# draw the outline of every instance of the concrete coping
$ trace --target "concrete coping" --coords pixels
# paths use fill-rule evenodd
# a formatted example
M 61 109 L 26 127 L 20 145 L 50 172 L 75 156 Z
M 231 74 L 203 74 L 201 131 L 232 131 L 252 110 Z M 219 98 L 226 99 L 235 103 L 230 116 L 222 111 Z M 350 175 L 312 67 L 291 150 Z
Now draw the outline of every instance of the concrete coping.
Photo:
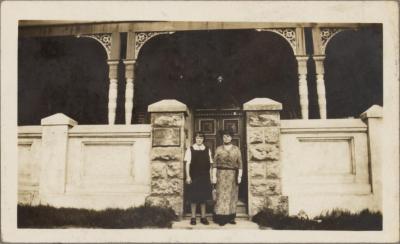
M 78 124 L 77 121 L 76 121 L 61 113 L 59 113 L 43 118 L 41 121 L 41 125 L 45 126 L 48 125 L 63 125 L 74 126 Z
M 247 111 L 251 111 L 270 110 L 282 110 L 282 104 L 271 99 L 267 98 L 255 98 L 243 104 L 243 110 Z
M 376 105 L 374 105 L 372 106 L 360 115 L 360 118 L 366 120 L 364 119 L 373 118 L 382 118 L 383 114 L 383 110 L 382 106 Z
M 174 99 L 166 99 L 149 105 L 148 108 L 148 112 L 187 112 L 187 107 L 185 104 Z

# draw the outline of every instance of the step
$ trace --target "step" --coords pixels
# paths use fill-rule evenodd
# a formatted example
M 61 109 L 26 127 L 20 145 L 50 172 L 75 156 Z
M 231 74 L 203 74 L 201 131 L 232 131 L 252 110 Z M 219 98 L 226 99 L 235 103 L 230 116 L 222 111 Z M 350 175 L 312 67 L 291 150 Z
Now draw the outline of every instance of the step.
M 213 220 L 209 219 L 210 224 L 208 225 L 204 225 L 200 223 L 199 219 L 197 220 L 197 224 L 195 225 L 190 225 L 190 220 L 188 220 L 184 219 L 184 220 L 174 222 L 172 225 L 172 229 L 259 229 L 259 226 L 255 223 L 251 221 L 242 219 L 236 219 L 236 223 L 235 225 L 229 224 L 223 225 L 225 226 L 220 226 L 212 221 Z
M 249 219 L 249 215 L 246 213 L 239 213 L 239 211 L 236 215 L 236 218 L 239 219 Z M 191 218 L 191 214 L 189 213 L 185 213 L 183 217 L 183 219 L 187 220 Z M 206 213 L 206 217 L 209 219 L 212 219 L 213 214 L 211 213 Z M 198 212 L 196 215 L 197 218 L 200 218 L 201 215 Z

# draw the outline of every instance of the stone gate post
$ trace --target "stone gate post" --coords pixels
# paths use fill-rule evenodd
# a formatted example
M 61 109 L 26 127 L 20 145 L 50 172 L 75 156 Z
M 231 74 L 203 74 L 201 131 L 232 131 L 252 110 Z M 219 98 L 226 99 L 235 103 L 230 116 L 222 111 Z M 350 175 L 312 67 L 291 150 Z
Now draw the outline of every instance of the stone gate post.
M 187 112 L 187 106 L 176 100 L 163 100 L 149 105 L 148 110 L 151 114 L 152 136 L 151 162 L 151 193 L 146 199 L 146 204 L 165 207 L 171 207 L 178 216 L 182 216 L 183 212 L 184 166 L 183 162 L 184 152 L 185 132 L 184 128 L 185 122 L 185 115 Z
M 372 191 L 374 195 L 375 206 L 378 210 L 382 211 L 382 145 L 382 122 L 383 108 L 378 105 L 372 105 L 367 111 L 363 112 L 360 116 L 368 125 L 368 146 L 370 161 L 371 175 Z
M 68 134 L 71 127 L 77 125 L 77 122 L 63 114 L 57 112 L 57 114 L 41 119 L 42 131 L 42 140 L 41 167 L 40 184 L 39 191 L 41 204 L 51 204 L 51 197 L 55 195 L 61 195 L 65 194 L 66 186 L 67 157 L 68 145 Z
M 256 98 L 246 103 L 243 107 L 246 114 L 247 155 L 248 163 L 248 185 L 249 217 L 254 216 L 256 213 L 265 208 L 272 209 L 274 212 L 288 214 L 288 200 L 287 196 L 282 196 L 281 185 L 281 171 L 280 148 L 280 112 L 282 109 L 282 104 L 267 98 Z

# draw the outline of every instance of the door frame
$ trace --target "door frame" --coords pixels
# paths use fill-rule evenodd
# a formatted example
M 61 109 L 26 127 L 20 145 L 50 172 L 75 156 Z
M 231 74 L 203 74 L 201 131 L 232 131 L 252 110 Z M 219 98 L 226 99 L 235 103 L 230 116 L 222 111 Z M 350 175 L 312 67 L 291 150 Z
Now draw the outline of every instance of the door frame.
M 219 118 L 228 117 L 238 117 L 241 121 L 238 135 L 240 136 L 240 148 L 242 153 L 243 171 L 242 182 L 239 187 L 239 199 L 243 201 L 246 205 L 246 209 L 248 212 L 248 175 L 247 152 L 247 144 L 246 125 L 246 121 L 245 112 L 241 109 L 235 108 L 237 109 L 193 109 L 192 113 L 191 130 L 192 139 L 191 143 L 193 143 L 193 135 L 201 125 L 196 125 L 198 118 L 212 116 Z M 219 137 L 218 132 L 218 123 L 215 128 L 216 137 Z M 215 147 L 219 146 L 217 138 L 215 142 L 216 143 Z

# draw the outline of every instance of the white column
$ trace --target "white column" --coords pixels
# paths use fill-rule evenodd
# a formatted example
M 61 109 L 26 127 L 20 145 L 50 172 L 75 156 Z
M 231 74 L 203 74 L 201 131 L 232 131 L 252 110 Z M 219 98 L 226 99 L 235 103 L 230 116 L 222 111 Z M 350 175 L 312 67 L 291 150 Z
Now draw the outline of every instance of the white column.
M 125 124 L 131 124 L 132 118 L 133 103 L 134 97 L 134 72 L 135 64 L 136 60 L 124 60 L 125 68 L 126 85 L 125 94 Z
M 308 119 L 309 117 L 309 112 L 308 105 L 309 107 L 308 96 L 307 73 L 307 64 L 308 56 L 296 56 L 296 57 L 298 64 L 299 87 L 299 91 L 300 103 L 302 119 Z
M 117 97 L 118 87 L 117 89 L 118 81 L 117 75 L 118 73 L 118 65 L 119 61 L 117 60 L 110 60 L 107 62 L 109 66 L 109 78 L 110 82 L 109 89 L 108 113 L 108 124 L 112 125 L 115 124 L 116 111 L 117 103 Z
M 314 62 L 315 60 L 316 70 L 316 81 L 318 101 L 320 117 L 322 119 L 326 119 L 327 117 L 326 102 L 326 93 L 324 77 L 324 62 L 325 56 L 323 55 L 315 55 L 317 56 L 313 56 Z

